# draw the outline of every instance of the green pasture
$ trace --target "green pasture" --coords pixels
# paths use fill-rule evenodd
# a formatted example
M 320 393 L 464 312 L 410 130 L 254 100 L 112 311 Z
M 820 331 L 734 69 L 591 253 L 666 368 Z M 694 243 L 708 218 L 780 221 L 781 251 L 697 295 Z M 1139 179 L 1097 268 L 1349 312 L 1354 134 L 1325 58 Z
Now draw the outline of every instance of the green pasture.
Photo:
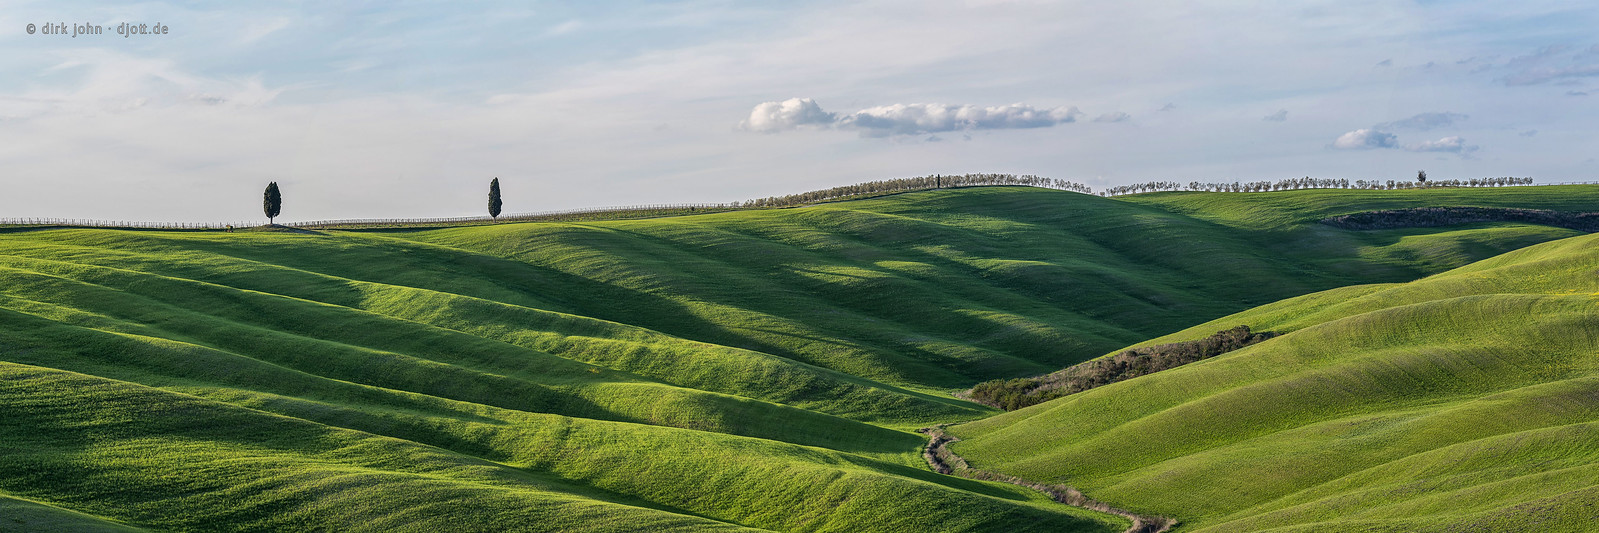
M 1028 489 L 933 474 L 922 460 L 920 427 L 960 421 L 958 450 L 977 466 L 1079 485 L 1096 498 L 1218 529 L 1368 524 L 1399 528 L 1511 521 L 1520 502 L 1547 502 L 1552 525 L 1573 521 L 1565 502 L 1584 501 L 1585 448 L 1564 445 L 1582 438 L 1592 356 L 1592 241 L 1569 230 L 1505 223 L 1356 232 L 1319 225 L 1324 216 L 1406 206 L 1475 205 L 1570 210 L 1599 204 L 1599 187 L 1400 191 L 1291 191 L 1255 194 L 1167 193 L 1111 198 L 1016 186 L 919 192 L 812 206 L 641 220 L 524 223 L 375 231 L 145 231 L 69 228 L 0 230 L 0 531 L 170 530 L 595 531 L 754 529 L 780 531 L 1121 531 L 1126 520 L 1059 505 Z M 983 380 L 1041 374 L 1133 344 L 1181 337 L 1235 321 L 1290 334 L 1234 354 L 1005 415 L 949 395 Z M 1529 476 L 1549 476 L 1563 492 L 1529 489 Z M 1381 492 L 1401 485 L 1417 496 L 1391 502 Z M 1502 456 L 1518 458 L 1501 471 L 1475 467 Z M 1331 471 L 1299 468 L 1330 456 Z

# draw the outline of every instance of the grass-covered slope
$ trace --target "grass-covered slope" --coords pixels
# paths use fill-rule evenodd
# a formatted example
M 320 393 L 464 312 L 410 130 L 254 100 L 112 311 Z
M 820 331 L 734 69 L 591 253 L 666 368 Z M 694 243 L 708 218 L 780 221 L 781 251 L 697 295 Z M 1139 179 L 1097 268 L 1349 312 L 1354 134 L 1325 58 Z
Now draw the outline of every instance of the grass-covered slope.
M 1580 234 L 1572 230 L 1524 224 L 1499 224 L 1362 232 L 1337 229 L 1317 223 L 1326 216 L 1400 206 L 1451 205 L 1505 205 L 1557 209 L 1599 204 L 1599 187 L 1533 187 L 1510 190 L 1302 191 L 1256 194 L 1170 193 L 1109 199 L 1059 191 L 998 187 L 913 193 L 875 200 L 673 219 L 576 224 L 510 225 L 410 233 L 396 236 L 506 258 L 545 271 L 541 294 L 571 312 L 650 328 L 681 337 L 756 350 L 883 381 L 953 388 L 988 379 L 1043 373 L 1205 320 L 1288 297 L 1350 284 L 1413 279 L 1530 244 Z
M 734 529 L 734 523 L 763 529 L 840 531 L 971 528 L 979 518 L 1020 528 L 1058 528 L 1075 531 L 1114 531 L 1113 522 L 1080 517 L 1059 506 L 1045 507 L 1019 489 L 954 480 L 845 453 L 713 433 L 461 406 L 455 418 L 398 413 L 339 413 L 347 407 L 242 393 L 242 397 L 188 394 L 27 365 L 0 363 L 1 428 L 0 490 L 79 511 L 155 529 L 233 529 L 421 531 L 611 531 Z M 338 421 L 371 416 L 401 438 L 339 428 Z M 429 431 L 460 439 L 444 448 L 422 444 Z M 262 409 L 280 410 L 303 418 L 270 414 Z
M 136 532 L 141 530 L 108 521 L 85 514 L 27 500 L 0 495 L 0 531 L 74 531 L 88 533 L 119 533 Z
M 0 509 L 28 529 L 330 529 L 595 530 L 752 528 L 783 531 L 974 530 L 1117 531 L 1125 520 L 1063 507 L 1021 488 L 934 475 L 923 464 L 916 427 L 981 418 L 995 411 L 946 395 L 984 379 L 1036 374 L 1253 305 L 1353 282 L 1404 280 L 1534 242 L 1565 236 L 1569 231 L 1513 223 L 1356 233 L 1317 226 L 1319 212 L 1357 212 L 1381 205 L 1489 202 L 1496 191 L 1420 191 L 1399 200 L 1348 190 L 1340 205 L 1267 228 L 1228 224 L 1187 211 L 1182 194 L 1116 200 L 1034 188 L 933 191 L 811 207 L 638 221 L 524 224 L 401 232 L 184 232 L 66 229 L 0 232 Z M 1519 208 L 1559 208 L 1571 197 L 1598 193 L 1551 190 L 1512 202 Z
M 1583 236 L 1537 245 L 1410 283 L 1348 287 L 1286 300 L 1203 324 L 1149 343 L 1198 338 L 1226 324 L 1243 324 L 1287 334 L 1222 356 L 952 428 L 964 440 L 952 447 L 977 466 L 1037 479 L 1067 482 L 1114 504 L 1182 518 L 1188 531 L 1586 531 L 1599 513 L 1592 505 L 1599 493 L 1599 253 L 1599 236 Z
M 0 391 L 0 493 L 30 529 L 75 530 L 77 521 L 162 529 L 346 529 L 353 523 L 384 530 L 603 530 L 752 528 L 818 531 L 968 530 L 1001 524 L 1022 530 L 1119 531 L 1125 521 L 1057 505 L 1025 489 L 940 476 L 925 470 L 917 452 L 924 439 L 900 428 L 982 415 L 986 409 L 756 352 L 689 341 L 640 328 L 541 309 L 533 288 L 507 292 L 496 283 L 514 283 L 518 265 L 438 247 L 357 235 L 191 234 L 74 230 L 9 234 L 0 257 L 0 356 L 5 390 Z M 424 278 L 373 256 L 415 254 L 410 266 L 457 270 Z M 435 289 L 330 276 L 295 265 L 349 273 L 370 265 L 367 275 L 390 282 L 419 281 Z M 475 275 L 482 264 L 508 270 L 513 276 Z

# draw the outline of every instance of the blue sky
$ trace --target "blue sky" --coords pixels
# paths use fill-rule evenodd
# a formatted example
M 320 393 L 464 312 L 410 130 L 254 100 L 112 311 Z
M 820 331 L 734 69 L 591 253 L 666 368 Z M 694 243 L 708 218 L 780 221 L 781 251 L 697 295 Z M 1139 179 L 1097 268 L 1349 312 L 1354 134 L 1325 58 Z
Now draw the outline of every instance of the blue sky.
M 1599 9 L 1579 2 L 1060 2 L 974 0 L 964 1 L 441 3 L 0 2 L 0 215 L 142 220 L 219 221 L 259 219 L 259 190 L 274 179 L 284 188 L 284 219 L 479 215 L 489 178 L 502 179 L 508 213 L 643 203 L 734 201 L 868 180 L 935 173 L 1014 172 L 1070 179 L 1098 187 L 1141 181 L 1244 181 L 1304 176 L 1367 179 L 1403 178 L 1423 168 L 1436 179 L 1515 175 L 1551 182 L 1599 179 Z M 29 35 L 26 26 L 57 23 L 101 25 L 102 35 Z M 167 25 L 167 35 L 115 35 L 121 22 Z

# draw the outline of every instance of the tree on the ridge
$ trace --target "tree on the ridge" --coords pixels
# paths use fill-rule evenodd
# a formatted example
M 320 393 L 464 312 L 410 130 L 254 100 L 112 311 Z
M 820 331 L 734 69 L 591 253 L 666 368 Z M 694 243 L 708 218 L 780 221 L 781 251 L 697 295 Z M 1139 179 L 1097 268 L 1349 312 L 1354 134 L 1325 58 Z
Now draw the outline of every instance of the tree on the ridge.
M 1418 172 L 1417 181 L 1424 184 L 1427 180 L 1427 176 L 1424 170 Z
M 492 218 L 497 220 L 497 216 L 501 213 L 503 202 L 502 202 L 500 186 L 497 177 L 491 181 L 489 190 L 488 203 L 488 211 Z
M 271 182 L 265 190 L 263 200 L 263 210 L 265 215 L 269 217 L 269 225 L 273 224 L 276 216 L 280 215 L 281 209 L 281 195 L 278 186 L 276 182 Z

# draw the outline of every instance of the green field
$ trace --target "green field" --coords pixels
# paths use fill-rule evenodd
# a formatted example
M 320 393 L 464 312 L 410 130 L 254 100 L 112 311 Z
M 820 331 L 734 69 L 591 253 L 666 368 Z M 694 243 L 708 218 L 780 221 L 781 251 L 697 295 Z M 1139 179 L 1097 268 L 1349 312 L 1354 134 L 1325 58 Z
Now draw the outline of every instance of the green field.
M 200 232 L 57 229 L 0 232 L 0 530 L 520 530 L 759 529 L 783 531 L 958 530 L 1121 531 L 1126 520 L 1058 505 L 1027 489 L 933 474 L 921 460 L 919 426 L 986 419 L 954 428 L 974 465 L 1077 484 L 1099 500 L 1176 517 L 1194 525 L 1303 523 L 1370 506 L 1373 491 L 1445 463 L 1481 477 L 1468 460 L 1437 455 L 1343 482 L 1264 473 L 1246 490 L 1209 477 L 1260 456 L 1308 459 L 1297 446 L 1338 454 L 1339 476 L 1435 442 L 1393 427 L 1425 421 L 1434 432 L 1500 427 L 1492 405 L 1540 405 L 1567 397 L 1568 408 L 1501 422 L 1554 430 L 1501 443 L 1557 449 L 1569 457 L 1527 450 L 1526 470 L 1567 460 L 1566 479 L 1582 479 L 1583 448 L 1566 445 L 1581 429 L 1556 424 L 1580 415 L 1584 348 L 1592 359 L 1591 266 L 1581 295 L 1539 292 L 1580 278 L 1582 238 L 1561 240 L 1406 285 L 1339 287 L 1409 281 L 1578 231 L 1508 223 L 1356 232 L 1316 224 L 1326 216 L 1379 209 L 1445 205 L 1590 210 L 1599 203 L 1599 186 L 1476 190 L 1300 191 L 1255 194 L 1163 193 L 1110 199 L 1043 189 L 996 187 L 930 191 L 814 206 L 632 221 L 509 224 L 427 230 Z M 1005 415 L 948 395 L 982 380 L 1039 374 L 1156 337 L 1174 338 L 1238 321 L 1291 334 L 1231 355 L 1084 393 L 1116 407 L 1071 412 L 1076 396 Z M 1377 381 L 1345 396 L 1289 398 L 1245 414 L 1196 403 L 1196 413 L 1240 422 L 1219 433 L 1165 435 L 1131 423 L 1198 399 L 1284 379 L 1328 380 L 1346 371 Z M 1512 482 L 1483 493 L 1481 508 L 1448 508 L 1449 517 L 1506 511 L 1495 495 L 1530 493 Z M 1370 415 L 1358 440 L 1326 423 Z M 1419 498 L 1389 512 L 1411 517 L 1444 501 Z M 1479 286 L 1476 298 L 1415 299 Z M 1340 332 L 1362 321 L 1383 325 L 1356 338 Z M 1296 374 L 1295 358 L 1314 359 L 1319 375 Z M 1237 364 L 1226 378 L 1180 378 Z M 1406 365 L 1445 366 L 1453 373 L 1422 374 Z M 1526 279 L 1496 273 L 1523 264 Z M 1292 430 L 1307 436 L 1252 441 Z
M 1065 481 L 1114 504 L 1182 518 L 1190 531 L 1588 531 L 1593 527 L 1599 495 L 1599 291 L 1599 238 L 1598 234 L 1537 245 L 1410 283 L 1352 286 L 1295 298 L 1212 321 L 1149 343 L 1196 338 L 1233 323 L 1288 333 L 1233 353 L 953 428 L 965 440 L 952 447 L 977 466 L 1032 478 Z

